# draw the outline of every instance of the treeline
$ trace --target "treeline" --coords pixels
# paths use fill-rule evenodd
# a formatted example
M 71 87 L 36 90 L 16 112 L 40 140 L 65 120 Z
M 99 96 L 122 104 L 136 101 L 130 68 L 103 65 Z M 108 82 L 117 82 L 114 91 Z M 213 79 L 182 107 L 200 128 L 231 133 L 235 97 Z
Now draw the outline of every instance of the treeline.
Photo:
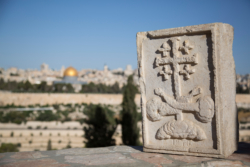
M 71 84 L 63 84 L 59 83 L 54 85 L 47 85 L 46 81 L 45 83 L 44 81 L 39 84 L 31 84 L 28 80 L 24 82 L 20 82 L 12 81 L 4 82 L 4 80 L 2 79 L 0 79 L 0 90 L 3 90 L 15 92 L 41 92 L 58 93 L 73 93 L 74 91 L 74 89 Z
M 6 82 L 5 83 L 3 79 L 0 79 L 0 90 L 10 91 L 15 92 L 21 92 L 26 93 L 24 92 L 41 93 L 74 93 L 74 89 L 72 85 L 70 84 L 66 84 L 60 83 L 52 85 L 49 85 L 45 82 L 44 81 L 39 84 L 32 84 L 28 81 L 22 82 L 10 81 Z M 103 93 L 116 94 L 121 93 L 123 92 L 123 88 L 124 87 L 120 88 L 118 83 L 117 82 L 113 85 L 98 84 L 95 84 L 91 82 L 91 83 L 83 85 L 81 91 L 78 93 Z
M 101 84 L 95 84 L 91 82 L 91 83 L 84 85 L 82 85 L 82 88 L 81 93 L 109 93 L 116 94 L 121 93 L 123 92 L 123 88 L 124 87 L 120 88 L 118 83 L 117 82 L 113 85 L 111 85 L 111 86 L 100 83 Z
M 236 93 L 239 94 L 250 94 L 250 88 L 248 87 L 245 89 L 243 89 L 241 85 L 237 83 L 236 89 Z
M 27 122 L 28 119 L 26 118 L 29 118 L 33 111 L 28 111 L 22 112 L 14 111 L 12 112 L 7 112 L 9 113 L 1 112 L 0 113 L 0 122 L 3 123 L 11 123 L 9 122 L 13 123 L 20 124 L 23 122 Z
M 46 110 L 44 111 L 39 111 L 37 115 L 37 116 L 34 117 L 34 111 L 18 111 L 4 112 L 0 112 L 0 122 L 3 123 L 14 123 L 18 124 L 25 123 L 30 120 L 35 121 L 71 121 L 71 119 L 67 119 L 67 116 L 66 119 L 60 115 L 66 113 L 64 112 L 60 112 L 54 113 L 50 110 Z M 33 117 L 32 119 L 30 118 Z
M 69 116 L 69 114 L 75 112 L 76 108 L 80 108 L 81 106 L 85 106 L 88 104 L 83 103 L 81 104 L 75 104 L 74 106 L 71 104 L 55 104 L 50 106 L 48 105 L 42 105 L 44 106 L 36 105 L 30 105 L 27 107 L 31 108 L 38 107 L 52 107 L 56 110 L 55 114 L 53 111 L 49 110 L 39 111 L 36 113 L 33 111 L 11 111 L 12 110 L 10 109 L 21 108 L 26 108 L 23 106 L 15 106 L 14 104 L 0 107 L 3 110 L 10 110 L 10 111 L 0 111 L 0 122 L 3 123 L 14 123 L 18 124 L 25 123 L 28 121 L 59 121 L 64 122 L 69 121 L 73 121 Z M 77 120 L 74 120 L 83 123 L 81 119 Z M 63 110 L 59 107 L 63 105 Z

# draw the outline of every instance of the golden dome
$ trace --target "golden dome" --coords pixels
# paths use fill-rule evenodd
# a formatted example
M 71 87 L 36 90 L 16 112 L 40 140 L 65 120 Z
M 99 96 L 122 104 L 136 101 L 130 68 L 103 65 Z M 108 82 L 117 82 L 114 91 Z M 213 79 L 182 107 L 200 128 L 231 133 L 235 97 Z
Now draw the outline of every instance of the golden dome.
M 64 72 L 63 76 L 78 76 L 78 73 L 76 69 L 72 67 L 68 67 Z

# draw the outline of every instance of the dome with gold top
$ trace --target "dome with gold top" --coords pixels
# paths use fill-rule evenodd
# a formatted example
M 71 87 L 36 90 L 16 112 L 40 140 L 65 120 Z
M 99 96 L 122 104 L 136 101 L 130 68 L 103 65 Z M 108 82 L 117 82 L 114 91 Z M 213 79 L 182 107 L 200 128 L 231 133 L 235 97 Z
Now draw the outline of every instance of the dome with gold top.
M 78 73 L 76 69 L 73 67 L 71 66 L 69 67 L 65 70 L 63 74 L 63 78 L 60 80 L 53 81 L 53 84 L 72 84 L 73 88 L 75 85 L 77 88 L 77 85 L 81 87 L 81 85 L 86 84 L 86 82 L 79 81 L 78 78 Z
M 71 67 L 69 67 L 65 70 L 63 75 L 64 77 L 67 76 L 72 76 L 70 77 L 76 76 L 77 78 L 78 74 L 78 73 L 76 69 L 70 66 Z

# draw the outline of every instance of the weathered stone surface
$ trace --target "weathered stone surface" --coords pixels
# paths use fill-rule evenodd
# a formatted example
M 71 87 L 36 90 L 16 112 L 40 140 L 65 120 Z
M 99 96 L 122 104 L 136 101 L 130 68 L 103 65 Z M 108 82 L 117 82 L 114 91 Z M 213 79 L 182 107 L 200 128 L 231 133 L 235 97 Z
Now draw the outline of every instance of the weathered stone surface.
M 113 149 L 113 151 L 118 152 L 127 152 L 134 153 L 141 152 L 142 151 L 141 147 L 135 147 L 121 146 L 115 146 Z
M 175 155 L 169 155 L 170 157 L 176 160 L 177 160 L 188 163 L 194 163 L 206 161 L 213 159 L 211 158 L 197 157 L 193 156 L 189 156 Z
M 6 159 L 2 159 L 1 158 L 0 163 L 5 163 L 13 162 L 17 161 L 13 159 L 9 159 L 5 158 Z
M 62 164 L 53 159 L 42 159 L 40 160 L 24 160 L 16 162 L 8 163 L 10 164 L 1 165 L 1 167 L 60 167 L 71 166 L 67 164 Z
M 250 155 L 248 154 L 234 154 L 230 156 L 226 159 L 235 160 L 241 160 L 246 162 L 250 162 Z
M 250 152 L 250 143 L 240 143 L 239 146 L 240 146 L 238 151 L 226 159 L 221 159 L 201 157 L 192 156 L 172 155 L 168 154 L 150 153 L 142 152 L 142 146 L 115 146 L 111 147 L 91 148 L 74 148 L 62 150 L 42 151 L 35 152 L 5 153 L 0 153 L 0 167 L 54 167 L 69 166 L 76 167 L 89 166 L 122 167 L 162 167 L 168 166 L 175 167 L 197 167 L 220 166 L 235 166 L 237 167 L 250 166 L 249 158 Z M 99 149 L 100 151 L 96 151 Z
M 243 162 L 237 161 L 229 161 L 223 160 L 225 161 L 212 161 L 207 163 L 207 167 L 248 167 L 242 163 Z
M 56 152 L 56 155 L 65 155 L 72 154 L 76 155 L 87 154 L 92 154 L 105 153 L 112 152 L 107 148 L 95 148 L 89 149 L 87 148 L 83 150 L 82 148 L 74 148 L 70 149 L 66 149 L 60 150 Z
M 35 159 L 44 157 L 48 157 L 47 155 L 43 155 L 39 152 L 19 152 L 15 153 L 15 154 L 11 156 L 11 158 L 16 159 Z
M 145 161 L 146 162 L 154 164 L 157 166 L 161 166 L 161 164 L 170 164 L 174 161 L 168 159 L 164 157 L 165 156 L 161 154 L 149 153 L 131 153 L 131 156 L 134 158 Z
M 119 153 L 111 153 L 107 154 L 98 154 L 94 155 L 80 156 L 65 156 L 65 158 L 66 162 L 73 163 L 77 163 L 87 165 L 100 165 L 115 164 L 132 163 L 136 162 L 136 161 Z
M 141 105 L 143 120 L 143 128 L 144 150 L 148 152 L 157 152 L 200 156 L 217 157 L 222 158 L 231 155 L 237 148 L 238 134 L 237 123 L 237 115 L 235 101 L 235 69 L 234 60 L 232 54 L 233 32 L 233 27 L 227 24 L 217 23 L 200 25 L 145 32 L 139 32 L 137 35 L 137 43 L 139 78 L 141 93 Z

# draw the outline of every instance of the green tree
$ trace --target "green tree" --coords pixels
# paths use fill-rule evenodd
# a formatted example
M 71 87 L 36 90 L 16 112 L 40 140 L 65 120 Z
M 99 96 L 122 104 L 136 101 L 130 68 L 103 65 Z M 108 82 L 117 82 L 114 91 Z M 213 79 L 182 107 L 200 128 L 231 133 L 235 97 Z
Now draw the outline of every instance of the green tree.
M 236 93 L 239 94 L 249 94 L 250 92 L 250 88 L 246 87 L 248 88 L 244 90 L 240 84 L 238 83 L 237 82 L 236 89 Z
M 0 114 L 0 122 L 6 123 L 10 122 L 18 124 L 21 124 L 22 122 L 26 122 L 27 117 L 28 117 L 30 112 L 24 111 L 26 112 L 11 111 L 13 112 L 9 112 L 5 114 L 2 111 Z
M 17 144 L 7 143 L 2 143 L 0 149 L 0 153 L 9 152 L 18 152 L 19 150 L 18 149 L 18 145 Z
M 37 84 L 37 89 L 42 92 L 45 92 L 47 89 L 47 82 L 43 81 L 38 85 Z
M 87 140 L 86 145 L 86 147 L 102 147 L 115 145 L 115 141 L 112 137 L 117 127 L 117 122 L 114 117 L 114 112 L 110 110 L 106 107 L 103 107 L 99 105 L 95 105 L 91 104 L 85 108 L 84 113 L 88 118 L 83 120 L 87 125 L 88 123 L 88 127 L 84 127 L 83 129 L 85 133 L 85 135 L 84 135 Z
M 28 80 L 24 83 L 23 88 L 25 91 L 32 91 L 33 90 L 33 86 Z
M 71 148 L 71 147 L 70 143 L 72 142 L 68 142 L 67 146 L 65 147 L 67 148 Z
M 112 93 L 121 93 L 119 85 L 116 81 L 115 84 L 111 86 Z
M 8 90 L 12 91 L 17 89 L 17 85 L 18 85 L 16 81 L 11 81 L 7 82 L 6 86 L 6 90 Z
M 90 82 L 87 86 L 87 92 L 96 93 L 98 92 L 98 88 L 97 87 L 94 83 Z
M 57 121 L 61 118 L 60 117 L 58 114 L 54 114 L 53 112 L 49 110 L 45 110 L 44 112 L 40 112 L 37 118 L 35 119 L 38 121 Z
M 66 84 L 66 92 L 70 92 L 73 93 L 74 91 L 74 89 L 72 85 L 70 84 Z
M 121 113 L 122 135 L 122 139 L 124 144 L 127 145 L 140 145 L 139 136 L 140 136 L 139 131 L 139 127 L 138 129 L 137 122 L 138 122 L 140 117 L 138 112 L 137 111 L 137 107 L 134 100 L 135 100 L 135 96 L 138 91 L 136 86 L 134 85 L 133 81 L 133 77 L 132 75 L 128 77 L 127 84 L 124 88 L 123 95 L 122 109 Z
M 47 150 L 52 150 L 52 147 L 51 140 L 48 140 L 47 146 Z
M 6 89 L 6 85 L 3 79 L 1 77 L 0 82 L 0 90 L 5 90 Z

